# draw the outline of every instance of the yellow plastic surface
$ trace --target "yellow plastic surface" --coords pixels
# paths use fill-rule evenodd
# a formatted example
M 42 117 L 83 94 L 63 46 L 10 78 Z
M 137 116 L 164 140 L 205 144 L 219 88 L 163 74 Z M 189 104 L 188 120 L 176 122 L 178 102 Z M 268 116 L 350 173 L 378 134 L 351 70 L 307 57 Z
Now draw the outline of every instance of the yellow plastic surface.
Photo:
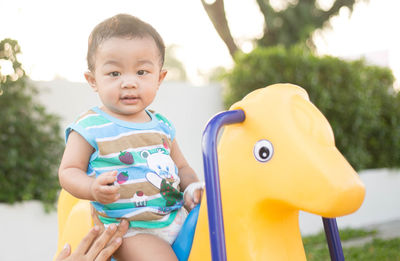
M 230 108 L 244 110 L 246 117 L 245 122 L 225 127 L 218 148 L 223 210 L 228 260 L 291 260 L 306 260 L 300 233 L 298 219 L 299 209 L 304 211 L 327 217 L 338 217 L 352 213 L 360 207 L 364 199 L 365 189 L 357 174 L 335 146 L 333 132 L 327 120 L 315 106 L 311 103 L 305 90 L 297 86 L 289 84 L 276 84 L 253 92 Z M 206 200 L 203 200 L 193 246 L 189 260 L 211 260 L 209 241 Z M 254 157 L 253 150 L 256 143 L 264 139 L 271 142 L 274 150 L 271 159 L 266 162 L 260 162 Z
M 91 213 L 90 202 L 86 200 L 80 200 L 74 197 L 64 190 L 62 190 L 59 197 L 58 204 L 58 247 L 57 254 L 61 251 L 65 244 L 68 243 L 71 245 L 72 251 L 74 251 L 80 242 L 93 226 L 93 222 L 91 217 Z

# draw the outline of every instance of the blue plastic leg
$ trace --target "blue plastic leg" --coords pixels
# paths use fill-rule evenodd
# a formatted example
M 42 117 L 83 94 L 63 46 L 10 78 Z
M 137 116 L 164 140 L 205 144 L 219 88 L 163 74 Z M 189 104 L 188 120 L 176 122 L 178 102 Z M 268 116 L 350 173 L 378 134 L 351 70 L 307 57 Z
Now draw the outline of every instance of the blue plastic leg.
M 332 261 L 345 261 L 342 247 L 339 233 L 336 220 L 335 218 L 322 218 L 327 242 L 328 244 L 330 255 Z

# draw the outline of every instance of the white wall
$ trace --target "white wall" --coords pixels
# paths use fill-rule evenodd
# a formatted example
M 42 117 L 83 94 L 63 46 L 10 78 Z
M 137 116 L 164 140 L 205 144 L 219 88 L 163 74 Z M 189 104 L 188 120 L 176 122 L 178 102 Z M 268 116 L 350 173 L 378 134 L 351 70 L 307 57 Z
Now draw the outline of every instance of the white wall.
M 178 143 L 189 163 L 196 171 L 201 178 L 203 178 L 203 168 L 201 146 L 202 133 L 208 120 L 217 113 L 223 110 L 221 94 L 221 87 L 218 85 L 203 86 L 199 87 L 193 86 L 189 86 L 184 83 L 165 83 L 160 89 L 158 95 L 151 108 L 159 111 L 172 121 L 176 128 L 177 132 L 176 136 Z
M 65 80 L 57 79 L 57 80 L 45 82 L 33 82 L 34 85 L 39 88 L 40 93 L 39 96 L 39 101 L 46 106 L 49 112 L 54 113 L 61 116 L 61 126 L 64 130 L 67 126 L 67 125 L 73 122 L 79 114 L 92 107 L 100 104 L 96 94 L 86 83 L 70 82 Z
M 35 201 L 30 201 L 11 205 L 0 203 L 0 260 L 5 261 L 31 261 L 52 260 L 57 248 L 57 212 L 45 213 L 42 203 Z

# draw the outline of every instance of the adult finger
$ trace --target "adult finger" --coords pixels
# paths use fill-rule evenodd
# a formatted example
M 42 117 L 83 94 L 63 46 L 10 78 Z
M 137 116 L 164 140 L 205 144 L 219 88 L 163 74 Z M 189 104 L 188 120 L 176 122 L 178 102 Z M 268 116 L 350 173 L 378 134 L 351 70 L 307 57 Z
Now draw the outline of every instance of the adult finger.
M 111 224 L 97 239 L 92 245 L 86 255 L 89 259 L 90 260 L 94 260 L 96 257 L 103 249 L 110 240 L 111 238 L 115 233 L 117 229 L 116 225 L 115 224 Z
M 107 245 L 107 246 L 111 244 L 118 238 L 122 238 L 125 234 L 129 227 L 129 222 L 127 220 L 123 219 L 118 225 L 116 231 Z
M 95 209 L 92 204 L 90 204 L 91 208 L 91 215 L 94 225 L 99 227 L 99 234 L 103 232 L 104 230 L 104 225 L 100 220 L 95 210 Z
M 69 244 L 66 244 L 55 260 L 56 261 L 61 261 L 68 257 L 69 255 L 70 257 L 71 252 L 71 248 Z
M 117 230 L 114 236 L 113 235 L 113 239 L 117 238 L 118 237 L 123 237 L 127 231 L 129 227 L 129 222 L 127 220 L 123 219 L 118 226 Z
M 117 249 L 118 249 L 122 242 L 122 238 L 120 237 L 115 238 L 117 239 L 112 240 L 110 244 L 100 252 L 98 256 L 96 257 L 95 261 L 104 261 L 108 260 Z
M 95 239 L 98 235 L 99 231 L 100 230 L 98 226 L 94 226 L 89 232 L 82 240 L 79 244 L 75 252 L 84 255 L 86 252 L 90 247 Z

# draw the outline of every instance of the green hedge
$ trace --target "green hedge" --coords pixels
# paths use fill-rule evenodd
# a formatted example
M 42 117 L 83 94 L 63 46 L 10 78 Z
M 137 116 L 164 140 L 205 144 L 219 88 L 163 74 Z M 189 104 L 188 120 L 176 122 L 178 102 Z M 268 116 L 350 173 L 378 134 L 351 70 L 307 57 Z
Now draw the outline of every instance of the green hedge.
M 0 98 L 0 202 L 10 203 L 34 199 L 42 201 L 48 206 L 55 202 L 59 188 L 57 174 L 57 168 L 61 156 L 63 145 L 58 117 L 48 113 L 42 105 L 35 100 L 37 93 L 36 89 L 29 83 L 28 78 L 17 59 L 17 55 L 20 51 L 17 41 L 6 39 L 0 42 L 0 60 L 9 61 L 13 64 L 14 73 L 10 75 L 2 75 L 0 70 L 0 86 L 2 94 Z
M 271 48 L 257 48 L 249 54 L 241 54 L 236 57 L 236 63 L 234 67 L 227 75 L 228 86 L 225 95 L 225 104 L 227 108 L 236 101 L 240 100 L 248 93 L 258 88 L 277 83 L 291 83 L 296 84 L 306 89 L 312 102 L 320 109 L 330 122 L 335 134 L 336 145 L 356 170 L 362 169 L 388 167 L 400 167 L 400 96 L 393 89 L 394 76 L 389 69 L 380 67 L 367 65 L 365 61 L 359 60 L 350 62 L 327 56 L 319 57 L 304 49 L 297 47 L 286 49 L 282 47 L 273 47 Z

